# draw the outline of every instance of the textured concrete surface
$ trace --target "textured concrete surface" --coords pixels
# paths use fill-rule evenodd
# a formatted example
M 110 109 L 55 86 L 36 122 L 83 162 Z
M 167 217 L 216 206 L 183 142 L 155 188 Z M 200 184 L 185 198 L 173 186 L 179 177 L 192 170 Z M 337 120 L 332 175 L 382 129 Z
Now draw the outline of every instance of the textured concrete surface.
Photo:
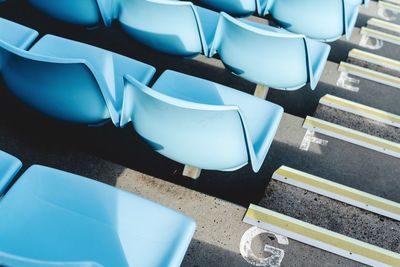
M 379 246 L 396 252 L 400 252 L 400 225 L 397 221 L 362 210 L 353 206 L 342 203 L 299 188 L 276 181 L 271 181 L 266 190 L 266 195 L 264 199 L 260 201 L 260 205 L 287 215 L 325 228 L 330 230 L 339 232 L 353 238 Z M 318 209 L 318 213 L 314 212 Z
M 368 25 L 368 28 L 380 31 L 386 33 L 396 36 L 400 36 L 400 32 L 399 34 L 396 30 L 392 30 L 387 28 L 383 28 L 378 26 L 373 25 L 369 24 L 371 25 Z M 391 22 L 389 23 L 394 23 L 392 22 Z M 383 21 L 385 21 L 384 19 Z
M 397 77 L 400 77 L 400 72 L 397 70 L 395 70 L 384 67 L 371 63 L 361 60 L 349 57 L 347 60 L 349 63 L 363 67 L 369 69 L 382 73 L 383 73 Z
M 359 13 L 359 15 L 356 24 L 357 27 L 365 26 L 369 18 L 376 18 L 383 19 L 379 16 L 378 11 L 378 1 L 370 1 L 368 7 L 364 6 L 360 8 Z M 389 15 L 393 16 L 394 20 L 390 21 L 393 23 L 400 24 L 400 16 L 399 14 L 395 15 L 392 11 Z M 385 1 L 388 2 L 390 1 Z
M 343 38 L 333 43 L 332 42 L 332 46 L 336 51 L 340 51 L 337 55 L 333 54 L 331 55 L 330 59 L 337 58 L 339 54 L 344 61 L 343 56 L 348 54 L 348 51 L 352 49 L 352 48 L 356 48 L 374 53 L 375 54 L 383 56 L 397 60 L 400 60 L 400 54 L 395 52 L 399 49 L 399 45 L 393 44 L 394 43 L 383 42 L 383 46 L 379 49 L 373 50 L 375 49 L 370 49 L 363 47 L 359 45 L 361 39 L 360 28 L 355 27 L 353 31 L 351 38 L 347 40 Z
M 276 136 L 261 171 L 255 175 L 248 166 L 234 172 L 203 171 L 200 179 L 193 181 L 181 176 L 183 166 L 155 153 L 135 134 L 131 126 L 118 130 L 109 124 L 98 128 L 92 128 L 60 122 L 42 115 L 25 106 L 7 92 L 4 84 L 0 81 L 0 148 L 20 158 L 25 164 L 24 168 L 37 163 L 80 174 L 143 196 L 192 216 L 198 224 L 196 232 L 182 266 L 250 266 L 239 253 L 239 244 L 243 233 L 251 227 L 241 221 L 249 203 L 255 203 L 320 226 L 399 252 L 399 227 L 397 222 L 292 187 L 269 181 L 272 174 L 282 164 L 400 202 L 400 178 L 399 160 L 391 157 L 332 138 L 317 135 L 329 141 L 327 146 L 311 145 L 309 151 L 301 151 L 299 147 L 306 131 L 301 127 L 305 116 L 314 114 L 335 122 L 390 138 L 394 141 L 399 140 L 399 131 L 385 128 L 338 111 L 317 109 L 319 98 L 327 93 L 395 113 L 400 115 L 400 90 L 365 80 L 360 81 L 360 93 L 355 93 L 337 87 L 336 82 L 339 75 L 337 69 L 339 61 L 346 60 L 349 49 L 357 48 L 360 37 L 357 28 L 350 40 L 340 39 L 332 44 L 332 52 L 318 87 L 315 91 L 311 91 L 307 86 L 295 92 L 269 91 L 268 100 L 284 106 L 285 113 Z M 252 93 L 256 85 L 231 74 L 216 57 L 209 59 L 201 56 L 191 59 L 170 56 L 156 52 L 136 42 L 120 31 L 117 24 L 109 29 L 101 28 L 90 30 L 56 21 L 31 8 L 24 0 L 4 2 L 0 7 L 0 16 L 13 20 L 39 30 L 42 35 L 50 33 L 92 44 L 153 65 L 157 68 L 156 78 L 167 68 L 204 78 Z M 263 250 L 264 244 L 269 244 L 286 250 L 282 266 L 362 266 L 357 263 L 318 249 L 290 240 L 288 246 L 280 246 L 272 236 L 261 235 L 254 239 L 252 247 L 258 257 L 268 257 Z M 385 45 L 383 49 L 373 52 L 393 58 L 400 58 L 399 47 Z M 357 27 L 363 26 L 363 19 L 376 15 L 376 5 L 373 1 L 368 10 L 362 9 Z M 252 20 L 264 21 L 253 16 Z
M 378 55 L 384 56 L 398 60 L 400 59 L 399 53 L 396 53 L 398 46 L 393 44 L 387 43 L 385 42 L 382 48 L 377 50 L 372 50 L 364 47 L 358 46 L 361 39 L 360 31 L 361 27 L 367 27 L 367 22 L 371 18 L 377 18 L 383 20 L 378 14 L 378 5 L 376 1 L 370 1 L 369 7 L 361 7 L 360 10 L 355 29 L 353 31 L 351 38 L 348 40 L 344 37 L 339 40 L 335 42 L 331 43 L 334 53 L 331 53 L 329 59 L 334 62 L 338 63 L 346 60 L 348 52 L 353 48 L 357 48 L 374 53 Z M 391 14 L 395 19 L 390 23 L 400 24 L 400 14 Z M 386 31 L 381 29 L 373 26 L 368 26 L 368 27 L 380 30 L 384 32 Z
M 19 157 L 25 163 L 24 168 L 35 163 L 42 164 L 86 176 L 111 185 L 140 195 L 182 212 L 194 218 L 197 223 L 197 230 L 182 266 L 249 266 L 239 252 L 239 245 L 242 235 L 250 226 L 241 222 L 248 205 L 238 205 L 215 197 L 209 194 L 204 194 L 176 184 L 168 182 L 165 174 L 155 177 L 97 157 L 82 151 L 82 147 L 73 142 L 66 136 L 60 139 L 55 130 L 58 126 L 47 127 L 42 136 L 36 136 L 35 132 L 25 128 L 20 129 L 15 125 L 10 125 L 5 117 L 0 115 L 0 148 Z M 319 266 L 322 261 L 329 266 L 361 266 L 353 262 L 324 251 L 304 245 L 298 242 L 290 240 L 289 246 L 281 247 L 286 251 L 282 266 Z M 261 235 L 254 240 L 253 250 L 262 256 L 262 248 L 267 244 L 278 246 L 274 241 Z M 287 203 L 281 201 L 281 210 Z M 302 209 L 302 205 L 298 205 L 295 209 Z M 267 204 L 268 200 L 264 200 L 261 205 Z M 155 167 L 159 162 L 155 161 Z M 66 131 L 68 127 L 61 130 Z M 73 134 L 69 129 L 68 133 Z M 263 192 L 266 187 L 262 187 Z M 44 133 L 48 131 L 53 133 Z
M 323 135 L 316 134 L 316 137 L 329 141 L 326 146 L 322 146 L 312 143 L 308 151 L 304 151 L 299 149 L 306 130 L 302 128 L 303 119 L 301 118 L 285 114 L 277 134 L 274 140 L 274 145 L 271 149 L 268 156 L 268 160 L 265 165 L 272 166 L 275 171 L 279 166 L 284 165 L 315 175 L 361 190 L 399 202 L 400 202 L 400 195 L 398 191 L 400 184 L 398 177 L 400 177 L 399 159 L 365 148 L 356 145 Z
M 341 73 L 338 70 L 339 64 L 329 61 L 328 60 L 316 90 L 312 91 L 307 86 L 296 91 L 290 92 L 284 92 L 276 90 L 271 90 L 267 98 L 270 101 L 280 104 L 285 108 L 285 112 L 304 118 L 307 115 L 312 115 L 315 111 L 318 105 L 320 98 L 326 94 L 330 94 L 366 105 L 380 109 L 397 114 L 400 114 L 400 105 L 398 105 L 400 94 L 400 90 L 399 89 L 356 77 L 353 77 L 361 82 L 356 86 L 359 87 L 359 92 L 354 92 L 337 86 L 337 82 Z
M 314 116 L 321 119 L 346 127 L 366 133 L 375 136 L 394 142 L 400 143 L 400 128 L 389 125 L 383 123 L 350 113 L 332 108 L 324 105 L 319 105 L 316 112 Z
M 379 16 L 378 11 L 378 1 L 370 1 L 368 7 L 364 6 L 360 8 L 359 13 L 359 15 L 356 24 L 357 27 L 366 26 L 367 22 L 370 18 L 376 18 L 384 20 L 383 18 Z M 397 24 L 400 24 L 400 14 L 395 14 L 392 12 L 388 12 L 388 15 L 394 19 L 390 21 L 389 22 Z M 387 1 L 385 2 L 389 2 L 391 1 Z

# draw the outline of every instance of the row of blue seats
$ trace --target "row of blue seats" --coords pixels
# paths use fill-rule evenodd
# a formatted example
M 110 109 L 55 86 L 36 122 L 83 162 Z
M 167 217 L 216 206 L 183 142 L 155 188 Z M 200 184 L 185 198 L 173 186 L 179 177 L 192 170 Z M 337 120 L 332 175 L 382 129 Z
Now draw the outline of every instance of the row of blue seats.
M 22 166 L 20 160 L 0 150 L 0 198 L 0 252 L 0 266 L 37 267 L 45 267 L 68 266 L 72 267 L 131 266 L 151 267 L 160 266 L 180 266 L 195 230 L 195 222 L 190 218 L 180 213 L 143 198 L 87 178 L 44 166 L 36 165 L 30 167 L 16 181 L 7 192 L 7 188 Z
M 106 120 L 111 120 L 116 127 L 123 126 L 132 121 L 135 130 L 156 151 L 167 157 L 183 164 L 211 170 L 235 170 L 249 163 L 255 172 L 259 170 L 273 140 L 283 113 L 282 107 L 228 87 L 216 83 L 169 70 L 165 71 L 157 80 L 150 90 L 147 86 L 154 74 L 156 68 L 132 59 L 89 45 L 51 35 L 46 35 L 33 44 L 38 33 L 30 28 L 0 18 L 0 69 L 7 88 L 21 100 L 45 114 L 67 121 L 89 124 L 100 124 Z
M 329 45 L 308 38 L 300 34 L 294 34 L 282 29 L 258 23 L 244 19 L 236 19 L 225 13 L 218 13 L 195 6 L 191 2 L 169 1 L 154 1 L 142 0 L 138 1 L 126 1 L 120 12 L 120 25 L 131 35 L 141 42 L 153 48 L 166 53 L 188 56 L 192 56 L 201 53 L 212 58 L 217 53 L 226 67 L 235 74 L 249 81 L 265 86 L 285 90 L 296 90 L 309 83 L 312 90 L 316 87 L 325 66 L 330 50 Z M 46 8 L 53 11 L 57 8 L 71 12 L 72 9 L 55 2 L 46 2 Z M 74 16 L 80 12 L 73 12 Z M 72 4 L 75 1 L 67 1 Z M 145 84 L 145 80 L 139 80 Z M 83 1 L 87 3 L 91 1 Z
M 291 33 L 285 30 L 243 19 L 237 19 L 223 12 L 218 13 L 195 6 L 188 2 L 170 1 L 161 8 L 153 8 L 154 3 L 146 0 L 137 2 L 128 2 L 136 7 L 122 9 L 119 23 L 126 32 L 142 43 L 162 52 L 178 55 L 191 56 L 202 53 L 206 56 L 212 57 L 217 53 L 227 69 L 239 76 L 252 82 L 277 89 L 288 90 L 299 89 L 308 82 L 313 90 L 317 84 L 330 52 L 330 46 L 326 44 L 307 38 L 303 35 Z M 171 17 L 177 10 L 175 6 L 185 7 L 187 12 L 181 12 Z
M 216 12 L 197 6 L 187 1 L 165 0 L 93 0 L 81 1 L 61 0 L 57 1 L 37 0 L 27 0 L 41 10 L 52 16 L 68 22 L 90 26 L 104 24 L 109 27 L 113 20 L 118 20 L 128 32 L 137 31 L 144 35 L 158 33 L 172 36 L 190 32 L 189 36 L 197 32 L 191 29 L 197 27 L 201 28 L 213 23 L 214 18 L 219 16 Z M 262 17 L 269 13 L 280 26 L 292 32 L 302 34 L 315 39 L 326 41 L 333 41 L 344 35 L 349 36 L 354 28 L 360 4 L 365 4 L 365 0 L 304 0 L 300 1 L 296 0 L 200 0 L 200 2 L 218 11 L 223 11 L 235 15 L 249 15 L 257 11 Z M 153 30 L 148 31 L 149 27 Z
M 367 5 L 370 0 L 327 0 L 323 1 L 317 0 L 227 0 L 198 0 L 202 3 L 213 9 L 226 12 L 234 15 L 245 16 L 256 13 L 261 16 L 271 15 L 278 25 L 294 33 L 301 33 L 311 38 L 327 41 L 332 41 L 337 39 L 343 35 L 349 37 L 354 27 L 360 5 Z
M 279 14 L 283 11 L 287 11 L 292 8 L 291 4 L 298 4 L 300 1 L 292 0 L 198 0 L 199 2 L 204 4 L 211 8 L 219 11 L 223 11 L 229 13 L 233 15 L 242 16 L 246 16 L 251 15 L 256 13 L 260 16 L 264 16 L 270 13 Z M 321 8 L 321 2 L 313 0 L 302 0 L 299 6 L 302 8 L 297 11 L 307 13 L 304 15 L 297 15 L 306 17 L 305 15 L 310 14 L 310 7 Z M 348 4 L 368 5 L 369 0 L 350 0 Z M 334 2 L 324 1 L 331 7 L 331 3 L 342 3 L 343 8 L 347 3 L 341 0 Z M 316 9 L 313 11 L 316 12 Z

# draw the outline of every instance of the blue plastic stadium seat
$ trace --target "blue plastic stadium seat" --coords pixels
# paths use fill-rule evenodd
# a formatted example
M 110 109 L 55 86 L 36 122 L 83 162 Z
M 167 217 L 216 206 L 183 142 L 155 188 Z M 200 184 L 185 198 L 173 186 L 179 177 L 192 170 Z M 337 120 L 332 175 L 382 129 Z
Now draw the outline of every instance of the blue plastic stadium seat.
M 0 40 L 1 40 L 9 44 L 22 49 L 27 49 L 33 42 L 38 36 L 38 32 L 32 29 L 27 27 L 5 19 L 0 17 Z
M 23 49 L 27 49 L 32 43 L 36 38 L 38 36 L 38 32 L 34 30 L 24 26 L 5 19 L 0 17 L 0 40 L 1 40 L 13 46 Z M 0 49 L 0 71 L 1 73 L 5 60 L 6 53 Z
M 282 107 L 222 85 L 212 82 L 173 71 L 167 70 L 160 77 L 151 89 L 127 75 L 123 112 L 121 120 L 122 126 L 131 120 L 136 131 L 155 151 L 175 161 L 203 169 L 213 170 L 232 171 L 242 167 L 250 162 L 252 167 L 255 172 L 259 171 L 275 135 L 283 112 Z
M 76 24 L 84 26 L 96 26 L 101 24 L 105 24 L 106 26 L 110 26 L 112 21 L 113 15 L 113 0 L 59 0 L 55 1 L 41 0 L 28 0 L 31 4 L 45 13 L 55 18 L 63 21 L 69 23 Z
M 157 266 L 179 266 L 185 254 L 195 230 L 194 220 L 175 211 L 140 197 L 87 178 L 47 167 L 36 165 L 29 168 L 16 182 L 0 201 L 0 265 L 24 267 L 63 266 L 117 266 L 121 267 L 130 266 L 150 267 Z
M 115 125 L 119 125 L 119 118 L 122 105 L 123 89 L 123 75 L 129 74 L 147 85 L 155 73 L 154 67 L 126 57 L 95 47 L 82 43 L 50 35 L 46 35 L 42 38 L 28 51 L 21 50 L 0 40 L 0 50 L 8 52 L 9 56 L 3 71 L 4 80 L 9 90 L 25 102 L 45 114 L 67 121 L 88 124 L 99 124 L 110 118 Z
M 130 36 L 144 44 L 156 50 L 166 53 L 183 56 L 195 56 L 202 53 L 208 56 L 209 47 L 213 38 L 218 20 L 218 13 L 207 9 L 195 6 L 190 2 L 186 2 L 163 0 L 121 0 L 118 8 L 119 12 L 117 16 L 121 26 Z
M 257 8 L 257 4 L 258 0 L 200 0 L 200 2 L 208 6 L 209 7 L 218 11 L 223 11 L 229 14 L 236 16 L 247 16 L 251 15 L 256 12 Z
M 0 196 L 2 195 L 7 188 L 11 181 L 17 173 L 22 166 L 22 163 L 16 158 L 0 150 Z M 1 266 L 1 261 L 0 264 Z
M 225 65 L 229 69 L 235 74 L 252 82 L 277 89 L 288 90 L 295 90 L 310 82 L 311 89 L 315 88 L 322 73 L 330 51 L 330 46 L 324 43 L 308 39 L 303 35 L 294 34 L 281 29 L 243 19 L 238 20 L 221 11 L 220 18 L 213 45 L 210 51 L 210 57 L 217 52 Z
M 326 0 L 322 1 L 318 0 L 260 0 L 263 1 L 261 16 L 270 13 L 277 23 L 284 28 L 292 32 L 304 34 L 308 37 L 323 41 L 333 41 L 344 35 L 349 39 L 356 21 L 360 4 L 360 0 Z

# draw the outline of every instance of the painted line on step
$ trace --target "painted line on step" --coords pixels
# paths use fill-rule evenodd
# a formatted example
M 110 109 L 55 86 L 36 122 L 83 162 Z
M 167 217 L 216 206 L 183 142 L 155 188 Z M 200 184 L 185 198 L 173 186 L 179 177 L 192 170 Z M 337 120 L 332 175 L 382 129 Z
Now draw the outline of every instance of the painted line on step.
M 391 3 L 383 1 L 379 1 L 378 3 L 378 7 L 383 8 L 396 12 L 400 12 L 400 6 L 396 3 Z M 391 2 L 395 1 L 393 0 L 389 1 Z
M 400 5 L 400 0 L 386 0 L 382 2 L 389 2 L 393 4 Z
M 383 41 L 397 45 L 400 45 L 400 37 L 395 35 L 390 34 L 373 29 L 365 27 L 362 27 L 360 33 L 362 35 L 364 35 L 378 39 Z
M 400 266 L 400 254 L 363 242 L 329 230 L 301 221 L 279 213 L 251 204 L 248 209 L 243 220 L 245 222 L 258 227 L 290 238 L 315 247 L 359 262 L 373 266 Z
M 282 166 L 277 170 L 275 171 L 272 177 L 275 180 L 313 192 L 360 208 L 366 210 L 400 221 L 400 204 L 359 190 L 312 175 L 286 166 Z
M 367 25 L 369 26 L 370 25 L 384 29 L 390 31 L 398 33 L 400 33 L 400 25 L 382 20 L 376 18 L 372 18 L 367 21 Z
M 342 72 L 346 72 L 352 75 L 353 75 L 380 83 L 386 85 L 394 87 L 400 89 L 400 78 L 387 74 L 376 71 L 362 67 L 352 64 L 345 62 L 341 62 L 339 66 L 338 70 Z
M 323 105 L 347 112 L 364 117 L 365 118 L 377 121 L 396 127 L 400 127 L 400 116 L 384 111 L 364 105 L 338 97 L 328 94 L 319 99 L 321 100 L 318 102 Z
M 386 68 L 392 70 L 399 71 L 400 73 L 400 61 L 395 60 L 364 51 L 357 49 L 353 49 L 349 52 L 348 57 L 360 60 Z
M 389 155 L 400 158 L 400 144 L 393 142 L 358 131 L 348 128 L 332 123 L 312 117 L 307 116 L 304 122 L 303 127 L 325 135 L 339 139 L 345 141 Z

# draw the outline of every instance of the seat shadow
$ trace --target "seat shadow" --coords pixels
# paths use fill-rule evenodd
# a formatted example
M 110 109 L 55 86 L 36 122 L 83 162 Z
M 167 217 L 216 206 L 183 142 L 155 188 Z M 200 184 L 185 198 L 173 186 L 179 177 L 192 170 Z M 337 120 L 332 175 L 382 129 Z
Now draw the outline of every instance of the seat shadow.
M 24 105 L 6 90 L 4 83 L 0 80 L 0 98 L 3 102 L 0 106 L 0 129 L 3 133 L 0 139 L 0 148 L 20 158 L 26 166 L 36 163 L 42 164 L 98 179 L 112 185 L 116 185 L 117 179 L 126 167 L 153 176 L 247 207 L 250 202 L 258 202 L 262 197 L 272 174 L 283 162 L 274 160 L 275 155 L 286 155 L 286 153 L 298 153 L 298 149 L 274 142 L 261 170 L 256 175 L 248 165 L 237 171 L 233 172 L 203 171 L 201 178 L 194 181 L 181 176 L 183 165 L 172 161 L 154 152 L 134 131 L 131 125 L 119 130 L 110 124 L 95 128 L 61 122 L 43 115 Z M 140 44 L 126 35 L 115 22 L 111 29 L 100 28 L 92 30 L 63 23 L 50 18 L 36 10 L 24 1 L 6 1 L 0 12 L 0 16 L 31 27 L 43 34 L 53 34 L 91 44 L 151 64 L 157 68 L 156 78 L 167 68 L 210 80 L 250 93 L 254 91 L 256 85 L 230 73 L 218 60 L 201 57 L 190 59 L 162 54 Z M 269 100 L 282 105 L 286 111 L 294 115 L 304 117 L 313 113 L 322 93 L 304 88 L 293 92 L 287 92 L 270 90 Z M 125 167 L 114 166 L 109 170 L 90 154 Z
M 356 27 L 360 28 L 367 25 L 367 21 L 372 18 L 374 18 L 374 16 L 366 15 L 368 14 L 359 13 L 358 16 L 355 26 Z
M 320 81 L 316 89 L 312 91 L 307 85 L 300 89 L 295 91 L 288 91 L 270 90 L 267 99 L 270 101 L 280 105 L 284 108 L 285 112 L 295 116 L 304 118 L 307 116 L 312 116 L 316 110 L 319 102 L 320 98 L 326 94 L 331 94 L 336 95 L 338 90 L 343 90 L 334 85 L 326 83 Z
M 216 246 L 194 238 L 191 243 L 189 247 L 188 251 L 182 263 L 181 267 L 189 267 L 212 266 L 240 267 L 247 266 L 251 266 L 243 258 L 239 252 L 235 253 L 218 246 Z
M 56 120 L 48 117 L 28 107 L 13 96 L 7 91 L 2 80 L 0 78 L 0 97 L 1 101 L 0 110 L 0 149 L 15 156 L 21 160 L 23 165 L 19 175 L 33 164 L 38 164 L 70 172 L 97 180 L 111 185 L 115 185 L 119 176 L 126 168 L 115 164 L 112 166 L 106 162 L 81 151 L 75 142 L 83 132 L 87 134 L 97 129 L 87 127 L 86 125 L 79 125 L 62 122 Z
M 287 158 L 293 158 L 302 153 L 298 148 L 274 141 L 259 173 L 253 173 L 250 164 L 234 172 L 208 171 L 204 170 L 199 179 L 195 180 L 182 176 L 183 165 L 168 159 L 154 151 L 141 137 L 136 134 L 131 124 L 121 130 L 110 124 L 95 128 L 62 122 L 45 116 L 24 105 L 6 91 L 4 85 L 0 85 L 0 98 L 3 103 L 0 107 L 0 148 L 18 157 L 23 161 L 25 168 L 33 164 L 42 164 L 93 178 L 111 185 L 116 185 L 119 175 L 127 168 L 180 185 L 185 187 L 247 207 L 249 203 L 257 203 L 263 196 L 273 172 L 288 160 Z M 111 167 L 106 161 L 114 163 Z

